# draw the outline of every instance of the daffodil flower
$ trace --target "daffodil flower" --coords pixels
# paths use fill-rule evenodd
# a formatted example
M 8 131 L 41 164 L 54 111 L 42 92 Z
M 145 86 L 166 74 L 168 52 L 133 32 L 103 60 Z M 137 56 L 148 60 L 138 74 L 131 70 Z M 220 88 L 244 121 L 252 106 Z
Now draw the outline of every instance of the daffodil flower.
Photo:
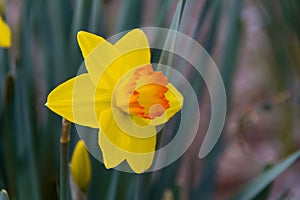
M 150 50 L 148 40 L 144 32 L 139 29 L 133 29 L 114 44 L 112 44 L 101 37 L 87 32 L 82 31 L 78 33 L 77 39 L 83 55 L 86 67 L 88 73 L 81 74 L 65 82 L 54 89 L 48 96 L 47 105 L 50 109 L 68 120 L 77 124 L 94 128 L 99 128 L 98 139 L 98 144 L 101 149 L 105 166 L 109 168 L 115 167 L 125 160 L 126 160 L 135 173 L 142 173 L 151 167 L 154 158 L 156 143 L 156 126 L 165 123 L 176 113 L 181 109 L 183 102 L 183 97 L 179 91 L 175 88 L 161 72 L 154 71 L 150 62 Z
M 6 48 L 10 47 L 11 43 L 11 32 L 9 27 L 4 21 L 0 15 L 0 46 Z

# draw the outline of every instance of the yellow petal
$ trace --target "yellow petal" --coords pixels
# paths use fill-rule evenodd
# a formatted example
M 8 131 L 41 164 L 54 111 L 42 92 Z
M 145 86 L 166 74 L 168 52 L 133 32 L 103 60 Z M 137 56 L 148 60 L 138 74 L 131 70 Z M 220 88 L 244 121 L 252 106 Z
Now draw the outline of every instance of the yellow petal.
M 99 130 L 98 139 L 98 143 L 102 152 L 103 159 L 105 167 L 108 169 L 113 168 L 120 164 L 121 162 L 125 160 L 125 155 L 124 151 L 123 151 L 118 148 L 111 142 L 110 141 L 101 130 L 100 128 Z
M 115 116 L 113 115 L 117 113 L 112 114 L 112 109 L 107 109 L 101 113 L 99 123 L 100 121 L 100 128 L 102 131 L 114 145 L 122 150 L 135 153 L 144 153 L 151 152 L 155 149 L 156 139 L 156 131 L 155 127 L 147 127 L 147 128 L 151 129 L 147 131 L 151 132 L 152 130 L 152 136 L 147 138 L 143 137 L 143 133 L 139 133 L 141 134 L 141 138 L 135 137 L 132 136 L 120 129 L 119 125 L 116 123 L 115 118 L 121 118 L 116 120 L 120 120 L 124 119 L 124 116 Z M 131 116 L 126 114 L 129 119 L 130 117 Z
M 112 143 L 106 136 L 102 131 L 99 131 L 98 142 L 100 147 L 102 151 L 103 158 L 105 167 L 109 169 L 117 166 L 123 161 L 126 159 L 129 165 L 134 172 L 139 173 L 145 172 L 145 171 L 151 167 L 154 157 L 155 152 L 143 153 L 145 154 L 137 153 L 132 153 L 122 150 L 121 150 Z
M 146 138 L 144 139 L 150 138 L 156 135 L 156 129 L 153 127 L 147 127 L 145 123 L 141 125 L 140 123 L 136 123 L 136 122 L 132 120 L 131 116 L 122 110 L 117 107 L 113 108 L 112 109 L 112 116 L 116 125 L 117 125 L 120 130 L 121 130 L 126 134 L 135 138 Z M 135 146 L 134 149 L 136 148 Z
M 78 42 L 81 50 L 84 57 L 87 70 L 95 86 L 99 86 L 106 90 L 112 91 L 114 85 L 118 80 L 122 73 L 117 70 L 121 68 L 122 64 L 120 64 L 121 60 L 118 59 L 120 55 L 117 49 L 110 43 L 101 37 L 91 33 L 80 31 L 77 36 Z M 108 69 L 111 65 L 116 70 L 112 70 Z M 104 74 L 105 70 L 107 72 Z
M 123 74 L 127 72 L 136 67 L 143 66 L 150 63 L 151 54 L 150 53 L 150 49 L 147 37 L 143 31 L 139 29 L 134 29 L 121 38 L 114 46 L 116 47 L 122 56 L 121 55 L 122 62 L 122 66 Z
M 85 59 L 85 64 L 88 72 L 95 86 L 112 91 L 115 84 L 119 79 L 122 75 L 121 68 L 122 70 L 122 61 L 119 59 L 120 55 L 117 49 L 110 43 L 106 41 L 104 41 L 97 45 L 94 49 Z M 89 45 L 89 43 L 83 43 L 81 46 L 82 49 Z
M 94 34 L 83 31 L 79 31 L 81 32 L 78 32 L 77 37 L 78 42 L 84 58 L 86 58 L 92 51 L 95 47 L 104 41 L 105 41 L 105 39 L 101 37 Z
M 133 171 L 139 174 L 144 172 L 150 168 L 152 164 L 154 159 L 155 151 L 151 152 L 142 154 L 138 154 L 134 153 L 126 152 L 126 154 L 125 156 L 127 161 L 129 165 Z
M 78 40 L 81 48 L 83 52 L 88 52 L 88 56 L 85 57 L 85 61 L 86 67 L 91 78 L 94 84 L 103 89 L 107 90 L 112 91 L 114 87 L 121 77 L 136 67 L 142 66 L 150 63 L 150 51 L 148 41 L 146 36 L 143 31 L 136 29 L 127 34 L 123 37 L 114 45 L 113 45 L 107 41 L 101 39 L 101 42 L 98 41 L 97 36 L 91 36 L 92 34 L 83 33 L 79 32 Z M 93 50 L 89 50 L 92 48 L 93 46 Z
M 182 108 L 184 99 L 181 93 L 170 83 L 169 82 L 167 86 L 169 90 L 165 94 L 166 98 L 169 100 L 170 108 L 166 110 L 166 112 L 168 116 L 168 118 L 170 118 L 175 114 Z
M 0 46 L 5 47 L 3 48 L 7 48 L 11 46 L 11 32 L 9 27 L 3 20 L 1 16 L 0 17 Z
M 123 116 L 113 116 L 112 109 L 108 109 L 101 113 L 99 122 L 100 122 L 99 144 L 102 151 L 105 165 L 109 168 L 115 167 L 117 165 L 125 159 L 127 159 L 131 167 L 135 172 L 140 173 L 144 171 L 151 166 L 155 150 L 156 142 L 156 131 L 155 127 L 146 127 L 153 132 L 152 136 L 147 138 L 142 138 L 134 137 L 129 135 L 121 129 L 115 121 L 114 117 L 119 118 L 117 117 L 123 118 Z M 129 114 L 127 118 L 130 118 Z
M 94 128 L 98 128 L 98 117 L 102 111 L 110 107 L 111 101 L 110 96 L 100 95 L 95 96 L 95 88 L 90 79 L 89 74 L 82 74 L 65 82 L 60 85 L 53 90 L 48 96 L 46 106 L 59 115 L 74 123 L 76 123 L 80 125 L 87 126 Z
M 166 99 L 170 102 L 169 103 L 170 107 L 166 110 L 162 116 L 157 117 L 152 120 L 147 119 L 143 119 L 148 125 L 155 126 L 165 123 L 179 111 L 182 107 L 184 99 L 181 93 L 170 83 L 168 83 L 167 88 L 168 86 L 168 90 L 165 94 Z M 133 119 L 137 122 L 135 123 L 138 123 L 138 119 Z
M 76 145 L 73 153 L 70 165 L 70 171 L 74 180 L 75 181 L 77 185 L 83 193 L 87 193 L 88 188 L 91 178 L 91 163 L 88 152 L 87 151 L 84 143 L 81 139 Z

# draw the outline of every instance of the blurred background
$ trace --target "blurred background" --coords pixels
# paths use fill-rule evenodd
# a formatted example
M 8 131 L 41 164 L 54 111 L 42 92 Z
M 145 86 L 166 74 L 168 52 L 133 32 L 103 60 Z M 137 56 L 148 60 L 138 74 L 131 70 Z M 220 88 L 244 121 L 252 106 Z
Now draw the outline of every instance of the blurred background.
M 209 95 L 200 75 L 194 75 L 192 67 L 175 57 L 174 66 L 179 68 L 186 65 L 182 73 L 190 82 L 197 93 L 200 104 L 201 118 L 199 131 L 192 145 L 182 157 L 169 166 L 156 172 L 139 175 L 126 173 L 105 169 L 102 163 L 90 156 L 92 163 L 92 178 L 87 192 L 88 199 L 254 199 L 300 199 L 300 163 L 297 152 L 300 146 L 300 1 L 295 0 L 103 0 L 0 0 L 0 12 L 12 30 L 12 45 L 8 50 L 0 47 L 0 189 L 6 189 L 11 199 L 59 199 L 59 157 L 61 126 L 61 117 L 53 113 L 44 106 L 49 92 L 59 84 L 70 78 L 75 76 L 83 60 L 75 37 L 79 30 L 85 30 L 107 38 L 117 33 L 138 27 L 150 26 L 170 28 L 173 21 L 172 28 L 188 35 L 201 44 L 211 56 L 220 70 L 226 89 L 228 102 L 226 123 L 220 139 L 210 154 L 203 159 L 198 159 L 198 153 L 210 119 L 210 102 Z M 69 149 L 69 159 L 79 138 L 73 125 Z M 292 155 L 294 159 L 284 166 L 279 164 Z

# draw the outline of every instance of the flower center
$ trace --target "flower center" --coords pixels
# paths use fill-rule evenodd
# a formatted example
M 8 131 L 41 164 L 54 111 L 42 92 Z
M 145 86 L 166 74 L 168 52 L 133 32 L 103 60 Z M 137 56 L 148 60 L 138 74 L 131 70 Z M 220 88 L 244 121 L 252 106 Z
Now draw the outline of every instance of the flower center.
M 153 119 L 156 117 L 163 115 L 164 111 L 170 107 L 169 102 L 166 98 L 165 94 L 168 90 L 167 86 L 168 82 L 167 78 L 160 72 L 154 72 L 150 64 L 139 68 L 121 80 L 119 84 L 116 89 L 115 96 L 114 94 L 116 105 L 120 108 L 125 112 L 132 115 L 137 115 L 143 118 L 148 119 Z

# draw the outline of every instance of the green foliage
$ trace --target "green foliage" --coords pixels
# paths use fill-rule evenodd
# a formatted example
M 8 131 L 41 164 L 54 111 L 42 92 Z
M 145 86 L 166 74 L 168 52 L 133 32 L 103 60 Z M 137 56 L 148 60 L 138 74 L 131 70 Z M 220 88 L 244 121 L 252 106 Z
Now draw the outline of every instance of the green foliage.
M 180 0 L 176 1 L 170 0 L 153 1 L 149 0 L 75 0 L 71 1 L 53 0 L 23 0 L 21 5 L 15 1 L 7 1 L 6 11 L 8 20 L 13 31 L 13 48 L 0 50 L 0 189 L 6 188 L 11 199 L 37 200 L 42 199 L 58 199 L 60 182 L 59 177 L 60 156 L 59 152 L 61 127 L 61 119 L 46 108 L 44 104 L 48 93 L 60 83 L 75 75 L 83 60 L 76 41 L 76 35 L 79 30 L 87 30 L 105 37 L 130 29 L 146 25 L 163 27 L 172 29 L 162 42 L 168 50 L 176 49 L 177 30 L 189 35 L 199 42 L 217 61 L 226 89 L 228 100 L 233 100 L 235 76 L 242 62 L 240 59 L 245 35 L 243 12 L 248 6 L 240 0 L 221 1 L 223 0 L 190 1 Z M 258 10 L 275 58 L 274 65 L 271 65 L 271 76 L 277 81 L 271 86 L 279 90 L 297 90 L 290 103 L 297 108 L 285 107 L 283 111 L 282 129 L 269 135 L 272 140 L 278 139 L 283 148 L 283 154 L 294 153 L 282 162 L 265 171 L 242 188 L 232 199 L 266 199 L 271 193 L 274 180 L 296 162 L 300 155 L 294 140 L 292 122 L 299 122 L 299 108 L 299 88 L 296 84 L 300 76 L 299 63 L 300 13 L 299 0 L 275 0 L 278 10 L 267 1 L 249 3 Z M 166 191 L 171 192 L 175 199 L 213 199 L 220 189 L 217 184 L 219 163 L 230 142 L 221 138 L 211 153 L 197 165 L 198 157 L 190 153 L 161 170 L 141 175 L 132 174 L 106 169 L 102 164 L 92 157 L 92 179 L 88 193 L 88 199 L 161 199 Z M 159 64 L 171 66 L 177 65 L 197 93 L 199 104 L 207 104 L 205 87 L 201 78 L 190 65 L 168 52 L 155 52 L 151 58 Z M 72 152 L 78 137 L 73 126 L 71 133 L 70 145 L 66 146 L 65 153 Z M 158 145 L 162 145 L 170 140 L 168 131 L 163 130 Z M 7 194 L 3 189 L 0 193 L 0 200 L 9 200 Z M 174 119 L 172 129 L 176 129 L 178 119 Z M 289 190 L 282 193 L 282 199 L 288 196 Z M 226 121 L 226 126 L 232 126 L 232 122 Z M 233 110 L 230 103 L 228 107 L 229 113 Z M 209 112 L 202 115 L 209 118 Z M 190 151 L 198 151 L 197 147 Z M 186 185 L 181 183 L 183 178 Z
M 300 151 L 297 151 L 285 160 L 279 164 L 276 165 L 270 169 L 265 171 L 264 173 L 257 177 L 245 186 L 244 187 L 233 199 L 238 199 L 249 200 L 254 198 L 258 195 L 261 195 L 261 193 L 268 185 L 272 183 L 276 177 L 277 177 L 295 162 L 300 156 Z

